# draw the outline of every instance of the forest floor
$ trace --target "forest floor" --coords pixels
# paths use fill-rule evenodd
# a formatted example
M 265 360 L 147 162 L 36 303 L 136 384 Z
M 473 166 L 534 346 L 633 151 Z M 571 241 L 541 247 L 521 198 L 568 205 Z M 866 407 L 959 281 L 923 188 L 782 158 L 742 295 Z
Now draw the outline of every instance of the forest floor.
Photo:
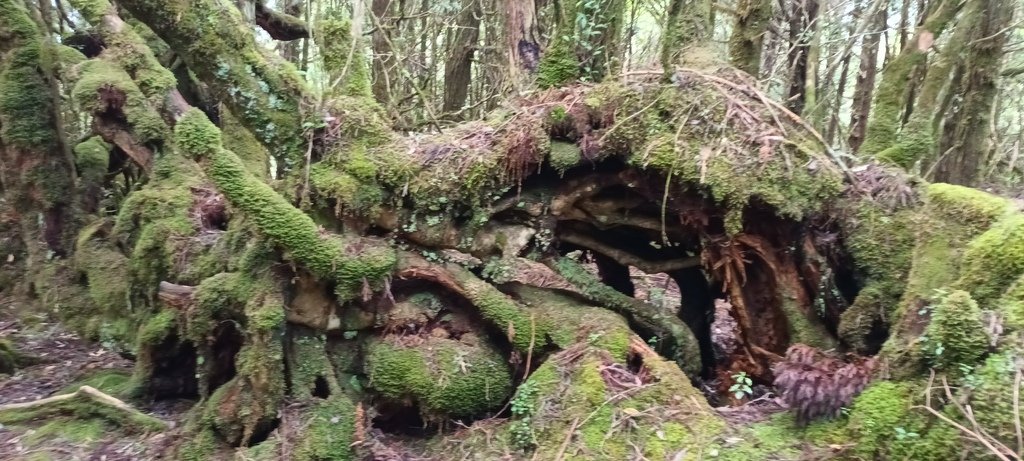
M 28 318 L 15 300 L 3 299 L 0 303 L 0 337 L 14 344 L 19 354 L 29 357 L 35 364 L 19 369 L 12 375 L 0 375 L 0 405 L 28 402 L 55 395 L 73 392 L 86 384 L 121 398 L 131 376 L 133 362 L 98 344 L 84 340 L 53 322 L 34 316 Z M 157 458 L 173 440 L 175 431 L 146 435 L 131 435 L 98 418 L 73 421 L 54 419 L 0 426 L 0 460 L 82 460 L 125 461 Z M 164 401 L 151 403 L 132 401 L 130 403 L 140 410 L 177 426 L 193 401 Z

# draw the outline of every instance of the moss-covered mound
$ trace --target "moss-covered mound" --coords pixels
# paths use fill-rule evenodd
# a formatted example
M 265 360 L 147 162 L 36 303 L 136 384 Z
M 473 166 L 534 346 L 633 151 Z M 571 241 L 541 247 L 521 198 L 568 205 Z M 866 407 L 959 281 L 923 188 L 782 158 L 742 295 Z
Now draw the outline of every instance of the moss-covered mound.
M 494 348 L 486 344 L 469 344 L 452 339 L 429 337 L 385 337 L 370 343 L 367 347 L 366 369 L 370 387 L 383 399 L 400 404 L 417 405 L 427 418 L 475 416 L 498 409 L 512 392 L 511 373 L 506 361 Z

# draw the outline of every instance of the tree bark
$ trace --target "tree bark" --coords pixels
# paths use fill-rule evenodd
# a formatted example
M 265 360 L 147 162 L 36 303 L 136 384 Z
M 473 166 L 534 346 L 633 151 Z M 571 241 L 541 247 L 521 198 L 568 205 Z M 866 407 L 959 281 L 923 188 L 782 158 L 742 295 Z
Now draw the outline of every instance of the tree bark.
M 798 115 L 802 113 L 810 97 L 812 105 L 814 96 L 813 92 L 816 76 L 816 63 L 811 62 L 811 55 L 816 46 L 815 39 L 817 35 L 818 13 L 819 4 L 817 0 L 800 0 L 790 4 L 790 10 L 788 16 L 789 51 L 787 58 L 789 73 L 786 106 L 793 112 Z
M 998 90 L 997 83 L 1004 60 L 1003 49 L 1010 36 L 1007 26 L 1012 22 L 1015 9 L 1008 0 L 976 0 L 968 3 L 958 28 L 963 27 L 970 29 L 960 70 L 962 75 L 956 88 L 952 106 L 946 111 L 936 153 L 940 156 L 935 160 L 934 173 L 930 179 L 940 182 L 970 186 L 976 185 L 991 151 L 991 144 L 988 137 L 994 100 Z
M 458 113 L 466 103 L 472 81 L 472 69 L 478 41 L 482 14 L 479 0 L 469 0 L 463 5 L 463 9 L 456 23 L 456 29 L 450 41 L 444 72 L 444 92 L 442 110 L 446 118 L 453 120 L 458 120 L 462 118 Z
M 884 30 L 887 18 L 887 12 L 885 8 L 879 8 L 872 17 L 867 18 L 869 25 L 862 39 L 859 68 L 856 79 L 851 107 L 850 131 L 848 139 L 848 143 L 852 152 L 858 152 L 863 141 L 871 111 L 871 102 L 875 86 L 878 64 L 878 53 L 882 31 Z
M 764 37 L 772 16 L 772 0 L 741 0 L 737 5 L 733 31 L 729 41 L 729 51 L 731 64 L 755 77 L 759 77 Z

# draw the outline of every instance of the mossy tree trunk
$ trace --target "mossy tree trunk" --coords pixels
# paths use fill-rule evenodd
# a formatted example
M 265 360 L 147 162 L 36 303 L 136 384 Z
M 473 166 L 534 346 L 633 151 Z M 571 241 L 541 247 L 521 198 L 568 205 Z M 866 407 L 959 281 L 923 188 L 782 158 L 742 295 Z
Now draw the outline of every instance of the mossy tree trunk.
M 959 42 L 962 54 L 948 91 L 950 104 L 944 106 L 941 112 L 944 116 L 940 125 L 941 133 L 934 151 L 936 157 L 930 160 L 930 180 L 971 186 L 976 185 L 992 153 L 992 147 L 990 139 L 994 100 L 997 93 L 997 82 L 1003 65 L 1004 57 L 1003 50 L 1011 35 L 1007 28 L 1013 21 L 1016 10 L 1010 1 L 987 0 L 969 3 L 956 27 L 967 29 L 964 40 Z
M 626 3 L 622 0 L 556 0 L 553 7 L 554 23 L 551 39 L 538 65 L 537 84 L 546 88 L 554 87 L 580 80 L 594 82 L 600 82 L 607 76 L 617 73 L 622 63 L 621 27 Z
M 927 57 L 935 42 L 954 18 L 960 7 L 960 3 L 952 0 L 941 0 L 933 4 L 924 21 L 906 45 L 882 70 L 878 87 L 875 93 L 871 116 L 868 121 L 865 137 L 860 152 L 864 155 L 875 155 L 896 144 L 900 130 L 912 105 L 911 97 L 915 82 L 910 76 L 927 62 Z M 893 159 L 892 161 L 904 167 L 909 166 L 904 159 Z
M 760 70 L 764 36 L 767 31 L 772 15 L 772 2 L 768 0 L 743 0 L 736 5 L 736 11 L 734 27 L 729 42 L 730 63 L 737 68 L 757 77 Z

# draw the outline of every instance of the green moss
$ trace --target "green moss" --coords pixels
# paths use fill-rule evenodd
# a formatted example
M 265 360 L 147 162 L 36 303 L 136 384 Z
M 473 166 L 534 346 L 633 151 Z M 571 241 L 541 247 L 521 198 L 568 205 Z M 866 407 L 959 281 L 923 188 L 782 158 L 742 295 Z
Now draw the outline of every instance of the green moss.
M 927 340 L 924 346 L 933 366 L 939 369 L 955 373 L 959 365 L 972 365 L 987 353 L 989 340 L 978 304 L 966 292 L 957 290 L 945 295 L 934 307 L 931 314 L 931 320 L 925 332 Z
M 138 341 L 142 347 L 149 346 L 153 346 L 158 344 L 177 328 L 177 317 L 175 311 L 171 310 L 163 310 L 153 316 L 138 333 Z
M 208 461 L 213 459 L 219 443 L 216 435 L 212 429 L 208 428 L 193 433 L 192 437 L 182 442 L 177 448 L 177 457 L 183 461 Z
M 133 382 L 131 373 L 123 370 L 100 370 L 88 374 L 84 377 L 77 380 L 72 384 L 59 391 L 58 394 L 70 393 L 75 391 L 82 386 L 90 386 L 114 397 L 123 398 L 130 396 L 134 392 L 135 383 Z
M 660 347 L 668 348 L 661 353 L 674 359 L 684 371 L 694 376 L 698 373 L 701 364 L 699 346 L 692 332 L 679 318 L 659 311 L 652 306 L 641 303 L 600 282 L 598 278 L 586 270 L 583 266 L 569 258 L 560 258 L 556 264 L 556 269 L 568 281 L 579 289 L 587 298 L 632 320 L 661 333 L 663 335 Z
M 110 429 L 102 420 L 89 419 L 91 420 L 56 420 L 48 422 L 35 429 L 22 440 L 27 447 L 35 447 L 49 442 L 62 441 L 78 445 L 90 445 L 101 440 Z
M 750 145 L 744 148 L 765 152 L 756 157 L 733 154 L 725 147 L 716 147 L 719 139 L 744 137 L 742 129 L 727 122 L 709 124 L 707 120 L 720 120 L 725 116 L 722 95 L 711 87 L 693 86 L 683 89 L 670 85 L 658 91 L 638 93 L 616 83 L 609 83 L 594 91 L 601 97 L 595 110 L 614 110 L 616 119 L 630 117 L 630 122 L 616 125 L 604 134 L 603 149 L 613 152 L 625 150 L 633 154 L 627 159 L 633 166 L 657 172 L 681 187 L 696 190 L 707 195 L 734 217 L 728 224 L 726 231 L 734 234 L 741 231 L 740 214 L 748 204 L 767 205 L 780 216 L 799 220 L 836 198 L 843 188 L 842 174 L 831 167 L 831 161 L 821 156 L 814 140 L 810 137 L 802 138 L 793 132 L 789 143 L 782 144 Z M 797 164 L 814 164 L 816 168 L 796 167 Z
M 81 12 L 87 21 L 93 25 L 104 41 L 105 48 L 103 58 L 110 61 L 130 74 L 140 90 L 156 108 L 161 106 L 168 93 L 175 88 L 177 82 L 171 71 L 161 65 L 145 39 L 136 32 L 136 24 L 131 22 L 118 24 L 114 28 L 112 22 L 104 20 L 104 16 L 109 13 L 117 14 L 116 9 L 106 0 L 76 0 L 71 3 Z
M 709 456 L 712 442 L 726 427 L 688 383 L 686 378 L 672 362 L 646 357 L 643 364 L 654 379 L 647 387 L 622 395 L 604 380 L 602 369 L 611 363 L 606 355 L 590 348 L 577 362 L 558 369 L 543 371 L 544 367 L 552 366 L 548 361 L 527 383 L 536 382 L 536 403 L 530 419 L 536 439 L 536 459 L 553 459 L 562 445 L 570 425 L 575 424 L 578 436 L 570 440 L 566 459 L 627 459 L 638 450 L 648 459 L 671 459 L 681 453 L 688 453 L 686 459 L 699 459 L 702 455 Z M 551 408 L 560 409 L 554 413 Z
M 859 352 L 864 353 L 869 352 L 868 339 L 877 326 L 886 327 L 890 318 L 887 314 L 895 308 L 895 298 L 887 294 L 875 284 L 869 284 L 858 293 L 853 303 L 841 314 L 837 334 L 843 342 Z
M 46 151 L 56 148 L 56 137 L 50 122 L 53 104 L 50 94 L 49 86 L 39 71 L 41 45 L 37 42 L 27 42 L 6 56 L 7 65 L 0 69 L 0 119 L 3 123 L 0 127 L 0 135 L 6 144 L 20 149 Z M 10 7 L 16 12 L 23 11 L 19 5 Z
M 221 119 L 221 128 L 223 139 L 223 144 L 225 148 L 237 154 L 251 174 L 258 178 L 265 178 L 269 176 L 269 152 L 249 130 L 240 124 L 237 118 L 227 110 L 223 110 L 220 115 Z
M 395 402 L 402 402 L 410 399 L 419 403 L 421 411 L 427 416 L 432 418 L 452 416 L 457 417 L 480 415 L 487 411 L 494 410 L 511 394 L 511 373 L 505 361 L 497 350 L 487 345 L 472 346 L 455 340 L 429 337 L 422 344 L 404 345 L 400 338 L 379 340 L 369 343 L 366 364 L 370 387 L 383 397 Z
M 986 308 L 1002 294 L 1024 271 L 1024 215 L 1015 214 L 996 223 L 993 227 L 970 242 L 964 253 L 963 268 L 956 286 L 969 291 L 976 301 Z
M 335 372 L 326 352 L 326 340 L 322 335 L 302 334 L 292 339 L 291 345 L 292 351 L 288 358 L 290 368 L 289 372 L 292 383 L 292 393 L 300 398 L 311 398 L 319 380 L 325 382 L 331 394 L 339 393 L 341 389 L 336 377 Z
M 136 18 L 146 24 L 180 56 L 199 80 L 207 83 L 217 99 L 225 103 L 229 109 L 272 153 L 283 167 L 290 168 L 301 164 L 305 143 L 299 105 L 307 102 L 308 88 L 294 66 L 273 53 L 264 52 L 257 47 L 252 30 L 236 9 L 224 8 L 218 1 L 204 0 L 189 4 L 173 2 L 146 2 L 123 6 Z
M 333 395 L 325 400 L 317 400 L 303 413 L 302 424 L 305 429 L 299 445 L 295 449 L 295 459 L 302 461 L 344 461 L 356 459 L 353 447 L 353 439 L 357 422 L 356 417 L 356 408 L 352 401 L 344 395 Z
M 1009 352 L 994 355 L 988 358 L 983 365 L 976 369 L 971 381 L 973 388 L 970 394 L 969 403 L 979 426 L 990 435 L 1008 446 L 1015 446 L 1016 440 L 1016 429 L 1013 405 L 1013 399 L 1015 376 L 1019 371 L 1018 367 L 1019 355 Z
M 22 357 L 13 346 L 11 342 L 5 339 L 0 339 L 0 374 L 13 374 L 18 367 L 22 365 L 23 359 Z
M 549 154 L 549 161 L 552 167 L 563 174 L 569 169 L 577 165 L 581 160 L 581 150 L 576 144 L 564 142 L 553 141 L 551 144 L 551 150 Z
M 76 145 L 74 149 L 76 167 L 79 175 L 83 181 L 93 184 L 101 184 L 107 173 L 110 146 L 99 137 L 94 136 Z
M 718 458 L 724 461 L 741 461 L 759 459 L 769 459 L 792 460 L 800 459 L 799 445 L 801 440 L 801 435 L 790 415 L 779 415 L 766 421 L 755 423 L 750 427 L 742 430 L 734 437 L 740 441 L 732 445 L 720 448 L 720 454 Z
M 931 210 L 943 216 L 966 224 L 977 230 L 984 230 L 1010 210 L 1011 203 L 1005 199 L 977 189 L 954 185 L 939 183 L 927 185 L 926 191 Z
M 124 70 L 106 61 L 93 59 L 79 66 L 80 77 L 72 91 L 73 98 L 83 111 L 89 113 L 101 113 L 108 110 L 109 98 L 102 95 L 115 91 L 123 95 L 124 101 L 121 109 L 124 113 L 136 141 L 140 143 L 146 143 L 166 140 L 169 135 L 168 129 L 159 115 L 151 106 L 138 86 Z
M 370 71 L 362 41 L 354 41 L 351 32 L 351 24 L 346 14 L 339 10 L 330 10 L 325 15 L 326 19 L 319 21 L 317 31 L 314 36 L 321 51 L 325 72 L 329 76 L 328 81 L 332 83 L 339 81 L 340 88 L 328 88 L 329 93 L 372 98 Z
M 995 304 L 1005 316 L 1005 323 L 1008 328 L 1017 331 L 1024 329 L 1024 273 L 1017 280 L 1013 282 L 1000 299 Z
M 576 80 L 580 77 L 580 63 L 574 55 L 569 40 L 562 38 L 556 38 L 554 42 L 545 52 L 537 67 L 537 85 L 542 88 L 550 88 L 557 87 Z
M 251 176 L 236 155 L 221 147 L 219 132 L 200 111 L 193 109 L 186 113 L 179 121 L 175 131 L 182 147 L 194 157 L 204 159 L 205 168 L 219 189 L 236 208 L 250 217 L 261 233 L 286 250 L 289 257 L 301 263 L 316 275 L 337 282 L 339 296 L 344 300 L 361 291 L 365 283 L 377 283 L 393 269 L 396 259 L 395 251 L 382 242 L 363 238 L 342 238 L 331 235 L 322 236 L 317 226 L 310 217 L 290 204 L 265 183 Z
M 7 424 L 26 424 L 42 421 L 83 421 L 98 420 L 118 428 L 128 434 L 134 434 L 161 431 L 167 428 L 164 422 L 156 418 L 140 413 L 130 413 L 95 401 L 88 397 L 82 395 L 50 404 L 31 408 L 11 409 L 0 412 L 0 423 Z
M 881 382 L 871 386 L 855 399 L 851 409 L 849 425 L 858 442 L 854 450 L 860 456 L 871 458 L 887 452 L 887 448 L 895 434 L 895 429 L 907 420 L 910 410 L 910 390 L 908 386 L 893 382 Z

